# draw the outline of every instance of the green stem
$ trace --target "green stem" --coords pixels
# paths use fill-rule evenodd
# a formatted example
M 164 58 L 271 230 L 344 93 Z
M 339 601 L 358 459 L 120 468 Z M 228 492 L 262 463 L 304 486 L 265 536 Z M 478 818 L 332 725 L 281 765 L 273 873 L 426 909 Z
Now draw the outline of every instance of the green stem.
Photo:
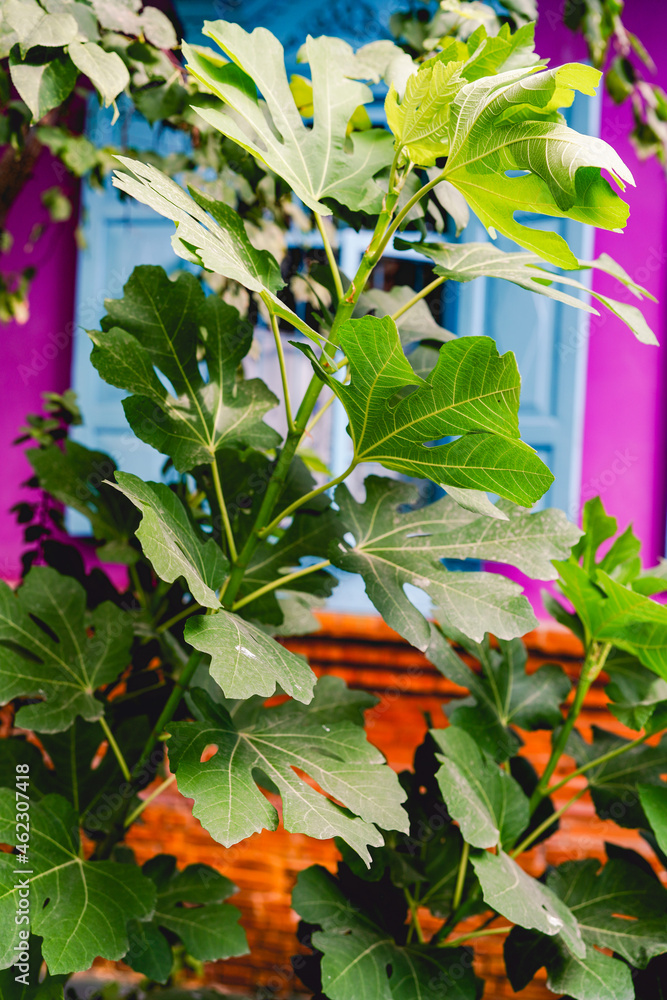
M 282 520 L 290 515 L 306 503 L 340 483 L 348 477 L 356 466 L 357 462 L 353 460 L 349 467 L 342 473 L 332 480 L 314 489 L 296 500 L 282 511 L 265 527 L 258 532 L 260 538 L 266 538 L 279 525 Z
M 215 492 L 223 523 L 230 556 L 232 562 L 237 559 L 238 555 L 228 514 L 225 502 L 218 468 L 215 456 L 210 464 L 211 468 Z
M 391 316 L 392 320 L 396 321 L 419 301 L 424 298 L 446 281 L 446 277 L 442 276 L 435 279 L 412 297 Z
M 307 435 L 311 433 L 313 429 L 338 397 L 334 393 L 320 408 L 316 414 L 307 426 L 304 433 Z
M 412 896 L 407 888 L 404 888 L 404 893 L 411 915 L 411 925 L 408 934 L 408 943 L 411 938 L 411 932 L 413 928 L 417 935 L 418 940 L 421 944 L 425 944 L 425 938 L 418 914 L 418 903 Z
M 161 624 L 156 628 L 156 632 L 159 633 L 166 631 L 181 620 L 194 612 L 200 610 L 202 606 L 195 602 L 173 616 L 165 622 Z
M 379 247 L 379 255 L 381 256 L 392 237 L 405 220 L 414 206 L 431 190 L 444 179 L 445 173 L 444 169 L 440 174 L 419 189 L 408 201 L 398 213 L 385 232 Z
M 469 853 L 469 844 L 464 840 L 458 869 L 452 904 L 452 910 L 456 911 L 460 904 L 467 870 Z
M 266 593 L 276 589 L 280 589 L 292 581 L 326 568 L 332 564 L 328 559 L 306 567 L 280 577 L 265 585 L 233 604 L 232 611 L 236 611 Z
M 439 943 L 438 947 L 444 948 L 451 947 L 455 947 L 459 946 L 461 942 L 482 937 L 509 933 L 512 929 L 512 926 L 493 928 L 465 933 L 457 937 Z
M 141 584 L 135 564 L 130 564 L 129 569 L 130 576 L 137 599 L 142 608 L 146 609 L 148 604 L 147 596 Z
M 292 414 L 291 404 L 284 353 L 282 342 L 280 334 L 278 320 L 270 304 L 270 300 L 267 295 L 264 300 L 269 312 L 271 324 L 279 362 L 284 401 L 288 430 L 294 430 L 294 422 Z
M 126 829 L 130 827 L 148 806 L 165 790 L 175 781 L 176 777 L 173 773 L 167 778 L 143 800 L 124 821 L 124 825 Z
M 541 823 L 516 847 L 510 853 L 510 857 L 514 858 L 522 853 L 546 830 L 550 827 L 577 801 L 585 794 L 588 788 L 583 788 L 574 795 L 570 800 L 549 816 Z
M 556 784 L 547 788 L 544 793 L 544 797 L 552 795 L 575 778 L 586 773 L 587 771 L 611 760 L 642 744 L 648 739 L 650 734 L 647 733 L 593 760 L 589 761 L 566 776 Z
M 227 608 L 232 607 L 251 558 L 263 535 L 264 528 L 271 520 L 274 508 L 284 489 L 291 464 L 324 384 L 318 375 L 314 374 L 309 384 L 296 414 L 293 431 L 289 431 L 261 505 L 253 528 L 235 562 L 224 591 L 223 605 Z M 371 243 L 364 254 L 347 294 L 338 304 L 332 325 L 322 352 L 330 354 L 335 347 L 335 337 L 340 326 L 352 315 L 359 297 L 377 261 L 375 254 L 393 212 L 397 197 L 388 195 L 385 200 L 385 207 L 377 222 Z
M 598 643 L 591 643 L 585 657 L 573 702 L 554 742 L 549 760 L 530 800 L 531 814 L 547 793 L 547 787 L 552 776 L 565 749 L 568 739 L 582 708 L 586 695 L 602 669 L 611 649 L 611 642 L 600 646 Z
M 126 761 L 104 716 L 100 717 L 100 723 L 110 747 L 116 757 L 122 773 L 126 781 L 130 781 L 130 772 Z
M 341 276 L 329 238 L 321 216 L 315 211 L 314 216 L 317 227 L 323 241 L 324 249 L 331 272 L 336 292 L 338 303 L 343 299 L 344 293 Z

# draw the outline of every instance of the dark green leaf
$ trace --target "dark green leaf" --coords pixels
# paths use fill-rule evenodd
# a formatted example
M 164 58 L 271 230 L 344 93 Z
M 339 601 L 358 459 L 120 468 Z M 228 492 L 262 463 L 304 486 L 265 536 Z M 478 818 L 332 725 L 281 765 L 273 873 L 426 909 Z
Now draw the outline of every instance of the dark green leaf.
M 44 701 L 21 708 L 17 715 L 17 726 L 42 732 L 57 732 L 67 729 L 78 714 L 89 722 L 101 718 L 105 709 L 94 693 L 99 687 L 115 680 L 128 663 L 132 636 L 132 623 L 128 616 L 110 602 L 101 603 L 88 617 L 85 591 L 73 578 L 62 576 L 51 568 L 38 566 L 32 569 L 16 593 L 6 583 L 0 583 L 0 642 L 4 647 L 0 661 L 0 700 L 3 704 L 17 697 L 42 697 Z M 92 627 L 93 635 L 87 634 L 87 627 Z
M 464 839 L 473 847 L 486 848 L 498 845 L 511 846 L 528 824 L 529 816 L 528 800 L 515 780 L 490 757 L 481 751 L 472 737 L 463 730 L 451 726 L 444 730 L 431 730 L 431 735 L 444 753 L 436 755 L 442 765 L 436 777 L 449 813 L 459 825 Z
M 155 902 L 155 887 L 136 866 L 109 861 L 89 862 L 79 856 L 78 820 L 72 807 L 60 796 L 48 796 L 31 807 L 29 856 L 32 874 L 25 875 L 30 891 L 31 931 L 43 938 L 43 955 L 51 974 L 59 974 L 89 969 L 96 957 L 119 960 L 128 949 L 127 920 L 134 918 L 142 919 L 151 915 Z M 1 964 L 5 967 L 12 964 L 20 926 L 15 921 L 19 897 L 15 856 L 0 853 L 0 925 L 3 931 Z M 0 791 L 0 841 L 14 845 L 18 842 L 14 790 L 4 789 Z

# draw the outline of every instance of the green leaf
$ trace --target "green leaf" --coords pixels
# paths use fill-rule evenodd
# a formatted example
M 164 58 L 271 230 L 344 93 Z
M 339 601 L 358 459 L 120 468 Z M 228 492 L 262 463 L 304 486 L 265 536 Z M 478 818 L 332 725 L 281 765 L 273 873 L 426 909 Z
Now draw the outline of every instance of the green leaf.
M 656 879 L 624 860 L 610 858 L 599 872 L 600 862 L 593 858 L 582 861 L 563 863 L 547 875 L 547 886 L 561 898 L 576 917 L 583 937 L 587 945 L 610 949 L 617 955 L 636 967 L 645 968 L 651 958 L 665 952 L 667 940 L 667 892 Z
M 592 96 L 601 74 L 590 66 L 570 64 L 536 73 L 522 68 L 494 77 L 485 77 L 462 87 L 450 108 L 448 144 L 442 150 L 448 157 L 442 176 L 462 193 L 493 237 L 497 231 L 556 265 L 572 268 L 578 263 L 563 238 L 551 230 L 538 230 L 519 223 L 513 215 L 521 210 L 556 217 L 566 217 L 607 229 L 621 229 L 627 221 L 628 208 L 600 174 L 603 167 L 619 185 L 634 183 L 631 173 L 615 151 L 602 140 L 582 135 L 567 127 L 557 109 L 571 105 L 576 90 Z
M 595 497 L 585 503 L 582 515 L 582 526 L 584 534 L 572 551 L 576 561 L 583 560 L 583 568 L 589 574 L 594 570 L 596 563 L 596 555 L 600 545 L 615 535 L 617 530 L 617 523 L 616 519 L 606 514 L 600 497 Z
M 245 933 L 238 923 L 240 912 L 236 907 L 222 904 L 236 889 L 232 882 L 206 864 L 193 864 L 177 872 L 175 856 L 159 854 L 151 858 L 142 868 L 143 874 L 154 882 L 156 889 L 155 911 L 150 922 L 135 923 L 134 928 L 139 932 L 125 960 L 133 969 L 164 983 L 171 973 L 172 953 L 160 929 L 169 930 L 180 939 L 189 955 L 199 961 L 214 961 L 244 954 L 248 951 Z M 156 964 L 154 949 L 158 949 L 163 961 Z M 150 949 L 140 951 L 139 944 L 148 944 Z
M 430 60 L 415 74 L 409 77 L 400 104 L 396 90 L 392 85 L 385 100 L 385 108 L 388 124 L 395 137 L 397 148 L 405 151 L 410 160 L 425 167 L 434 165 L 437 158 L 445 155 L 448 148 L 449 124 L 451 103 L 465 81 L 461 74 L 462 62 L 453 59 L 449 62 L 444 55 Z
M 380 212 L 383 193 L 374 177 L 391 163 L 393 151 L 392 137 L 383 129 L 373 128 L 346 136 L 348 123 L 359 106 L 372 102 L 372 91 L 353 77 L 366 70 L 355 69 L 353 49 L 341 39 L 309 36 L 299 56 L 310 64 L 314 108 L 312 129 L 304 123 L 292 94 L 285 70 L 283 46 L 265 27 L 247 34 L 239 25 L 223 21 L 206 22 L 203 31 L 219 45 L 231 63 L 222 63 L 215 55 L 188 45 L 183 46 L 189 71 L 230 107 L 226 110 L 195 108 L 203 119 L 247 150 L 286 181 L 304 204 L 321 214 L 332 214 L 327 202 L 334 199 L 353 211 Z M 257 89 L 264 100 L 260 104 Z
M 543 260 L 536 254 L 525 252 L 505 252 L 490 243 L 453 243 L 449 244 L 417 243 L 396 238 L 393 245 L 400 250 L 409 249 L 423 254 L 436 263 L 435 273 L 450 280 L 465 282 L 482 277 L 501 278 L 532 292 L 597 315 L 598 311 L 589 304 L 587 300 L 554 287 L 560 285 L 573 288 L 592 296 L 628 325 L 639 341 L 646 344 L 658 345 L 658 339 L 648 325 L 640 309 L 591 290 L 578 280 L 565 274 L 557 274 L 545 269 Z M 575 270 L 598 269 L 615 277 L 640 300 L 644 295 L 653 300 L 652 295 L 639 285 L 605 253 L 599 259 L 591 261 L 579 261 L 571 267 Z
M 116 475 L 116 465 L 112 458 L 104 453 L 88 449 L 74 440 L 67 439 L 63 446 L 56 444 L 43 448 L 27 449 L 26 456 L 39 479 L 40 486 L 57 500 L 82 514 L 89 520 L 94 535 L 98 539 L 113 543 L 117 561 L 134 562 L 137 556 L 137 551 L 128 544 L 135 533 L 138 521 L 131 504 L 120 495 L 107 480 Z
M 579 530 L 567 522 L 563 513 L 552 510 L 529 515 L 506 504 L 500 506 L 506 520 L 493 519 L 468 512 L 448 496 L 414 510 L 419 494 L 416 486 L 370 475 L 365 481 L 366 497 L 363 503 L 354 500 L 346 487 L 341 484 L 335 494 L 345 527 L 354 537 L 354 544 L 336 541 L 330 546 L 329 557 L 338 568 L 363 575 L 367 593 L 388 624 L 421 650 L 430 642 L 430 626 L 408 598 L 403 589 L 406 582 L 423 590 L 431 597 L 438 620 L 481 641 L 487 630 L 505 639 L 534 628 L 533 612 L 517 585 L 499 574 L 447 571 L 441 559 L 484 559 L 513 564 L 534 578 L 554 577 L 551 558 L 568 551 Z
M 76 20 L 71 14 L 64 12 L 60 13 L 44 14 L 41 19 L 32 28 L 21 44 L 22 54 L 36 46 L 51 48 L 59 48 L 73 43 L 78 33 L 78 25 Z
M 459 825 L 464 839 L 473 847 L 486 848 L 498 845 L 511 846 L 528 824 L 529 816 L 528 800 L 515 780 L 490 757 L 480 750 L 475 741 L 469 734 L 453 725 L 444 730 L 430 730 L 431 734 L 443 753 L 435 755 L 442 765 L 436 777 L 449 813 Z
M 667 787 L 658 785 L 645 785 L 639 784 L 638 791 L 642 807 L 661 850 L 667 854 Z
M 475 1000 L 479 983 L 472 970 L 469 954 L 465 949 L 445 949 L 416 945 L 398 946 L 392 936 L 378 926 L 361 910 L 347 899 L 333 876 L 321 866 L 313 866 L 300 873 L 293 894 L 293 907 L 306 922 L 324 928 L 311 936 L 312 946 L 323 953 L 321 967 L 323 991 L 333 1000 L 427 1000 L 437 1000 L 445 994 L 453 1000 Z
M 133 0 L 91 0 L 96 15 L 102 27 L 112 31 L 137 37 L 141 34 L 142 24 L 141 18 L 138 13 L 142 4 Z
M 515 726 L 527 730 L 554 728 L 562 723 L 561 706 L 570 691 L 571 683 L 562 668 L 555 664 L 545 664 L 530 674 L 526 673 L 527 649 L 518 638 L 510 642 L 500 641 L 498 650 L 492 649 L 487 639 L 478 646 L 457 635 L 451 636 L 464 642 L 465 648 L 480 661 L 482 669 L 480 675 L 467 668 L 466 683 L 471 697 L 451 702 L 446 708 L 450 723 L 463 729 L 472 736 L 478 745 L 497 760 L 503 760 L 517 752 L 521 743 L 511 727 Z M 452 652 L 444 651 L 445 656 L 434 656 L 434 663 L 447 677 Z M 433 655 L 435 646 L 432 642 L 428 654 Z
M 114 961 L 123 957 L 128 947 L 127 921 L 132 918 L 142 919 L 151 915 L 155 902 L 155 887 L 135 865 L 106 861 L 92 862 L 83 860 L 79 855 L 78 820 L 72 807 L 61 796 L 48 796 L 39 803 L 33 803 L 30 812 L 30 874 L 24 875 L 30 890 L 31 931 L 43 938 L 43 955 L 51 974 L 69 973 L 88 969 L 97 956 Z M 0 854 L 0 926 L 3 930 L 1 963 L 5 968 L 14 962 L 14 946 L 18 941 L 19 926 L 15 921 L 19 898 L 19 879 L 15 873 L 16 859 L 13 855 Z M 14 791 L 3 788 L 0 792 L 0 840 L 11 845 L 17 844 L 17 820 Z
M 253 695 L 271 696 L 277 688 L 304 703 L 310 702 L 316 678 L 304 657 L 294 654 L 254 625 L 221 608 L 216 614 L 191 617 L 185 625 L 184 638 L 195 648 L 211 656 L 210 674 L 228 698 L 247 698 Z
M 343 384 L 316 364 L 316 370 L 344 404 L 349 419 L 355 462 L 379 462 L 394 471 L 452 486 L 496 492 L 515 502 L 532 505 L 548 487 L 553 477 L 532 449 L 519 439 L 518 412 L 520 379 L 513 354 L 499 355 L 491 338 L 471 337 L 452 340 L 442 346 L 434 371 L 424 380 L 416 376 L 404 354 L 396 326 L 390 318 L 366 317 L 343 324 L 339 335 L 340 345 L 350 361 L 351 383 Z M 459 437 L 450 443 L 425 446 L 450 435 Z
M 525 988 L 540 968 L 547 966 L 547 988 L 560 995 L 565 995 L 576 1000 L 634 1000 L 635 994 L 632 972 L 625 963 L 600 952 L 591 946 L 583 957 L 574 956 L 559 939 L 550 939 L 533 931 L 527 931 L 519 927 L 514 927 L 506 940 L 504 952 L 506 970 L 513 989 L 519 991 Z
M 116 52 L 107 52 L 98 44 L 94 42 L 73 42 L 69 45 L 68 52 L 70 57 L 79 70 L 87 76 L 97 91 L 105 107 L 109 106 L 130 83 L 130 77 L 129 72 L 123 61 Z
M 114 172 L 113 185 L 175 223 L 177 229 L 172 239 L 173 251 L 182 258 L 237 282 L 268 299 L 274 312 L 308 337 L 320 343 L 322 338 L 281 302 L 276 293 L 285 286 L 277 260 L 266 250 L 258 250 L 251 244 L 241 217 L 227 205 L 190 187 L 190 195 L 172 179 L 151 165 L 117 155 L 126 172 Z
M 104 705 L 93 696 L 96 689 L 115 680 L 128 663 L 132 636 L 132 623 L 127 615 L 110 602 L 101 603 L 89 616 L 86 612 L 86 593 L 78 582 L 42 566 L 32 568 L 16 593 L 6 583 L 0 583 L 0 643 L 4 647 L 0 663 L 0 700 L 3 704 L 17 697 L 41 697 L 43 701 L 20 708 L 15 721 L 19 727 L 44 732 L 59 732 L 69 727 L 78 714 L 88 722 L 102 718 Z M 91 626 L 94 634 L 86 633 Z
M 210 463 L 218 450 L 235 444 L 274 448 L 280 436 L 261 419 L 278 401 L 260 380 L 242 380 L 236 371 L 252 342 L 252 326 L 237 311 L 216 296 L 205 297 L 197 278 L 183 271 L 173 283 L 162 268 L 146 265 L 136 267 L 124 288 L 124 298 L 105 302 L 109 313 L 102 321 L 102 330 L 89 333 L 95 345 L 90 358 L 106 382 L 135 394 L 123 401 L 127 419 L 138 437 L 172 457 L 177 471 L 188 471 L 199 464 Z M 197 352 L 204 348 L 208 380 L 202 376 Z M 173 391 L 168 390 L 154 369 L 168 378 Z
M 141 27 L 146 40 L 160 49 L 172 49 L 177 47 L 178 39 L 171 21 L 161 10 L 154 6 L 145 6 L 141 13 Z
M 78 74 L 76 66 L 65 53 L 59 53 L 46 64 L 33 64 L 19 62 L 10 55 L 10 73 L 12 82 L 19 94 L 30 110 L 33 122 L 39 121 L 50 111 L 63 103 L 74 88 Z
M 605 663 L 605 671 L 611 679 L 604 692 L 610 700 L 609 709 L 614 716 L 631 729 L 652 731 L 655 723 L 660 727 L 667 712 L 667 681 L 647 669 L 634 657 L 617 650 L 612 650 Z
M 590 791 L 598 815 L 604 819 L 613 819 L 618 825 L 628 828 L 646 828 L 648 824 L 640 803 L 638 784 L 648 784 L 662 787 L 662 776 L 667 770 L 667 735 L 656 746 L 642 745 L 626 750 L 616 757 L 590 769 L 587 774 Z M 576 731 L 571 735 L 565 751 L 572 756 L 579 767 L 602 756 L 625 747 L 630 741 L 594 726 L 592 730 L 593 742 L 588 744 Z
M 535 929 L 550 937 L 558 934 L 575 956 L 582 957 L 587 953 L 575 918 L 569 909 L 553 891 L 523 871 L 516 862 L 505 853 L 491 854 L 485 851 L 472 851 L 470 856 L 473 867 L 482 887 L 483 898 L 487 904 L 514 923 L 527 929 Z
M 312 703 L 306 708 L 291 700 L 278 706 L 260 709 L 253 723 L 238 729 L 223 707 L 214 705 L 202 691 L 194 690 L 192 698 L 204 721 L 191 723 L 171 723 L 168 747 L 170 763 L 177 774 L 181 794 L 194 799 L 194 814 L 217 841 L 228 847 L 264 828 L 277 829 L 278 813 L 255 785 L 255 780 L 276 788 L 282 797 L 284 829 L 322 839 L 339 836 L 370 863 L 367 844 L 378 846 L 384 842 L 374 823 L 385 829 L 407 830 L 407 815 L 399 804 L 405 798 L 394 772 L 385 764 L 383 756 L 367 742 L 359 718 L 359 709 L 369 707 L 374 701 L 365 694 L 348 691 L 340 679 L 326 676 L 318 682 Z M 333 800 L 325 797 L 298 775 L 296 769 L 305 773 Z M 213 758 L 201 763 L 203 751 L 212 745 L 218 748 Z
M 117 473 L 118 488 L 142 512 L 142 519 L 136 533 L 146 556 L 152 564 L 158 576 L 167 583 L 172 583 L 180 577 L 184 577 L 189 590 L 198 603 L 209 608 L 218 608 L 221 604 L 216 594 L 227 574 L 230 564 L 213 538 L 204 541 L 190 519 L 182 502 L 167 485 L 144 481 L 129 473 Z

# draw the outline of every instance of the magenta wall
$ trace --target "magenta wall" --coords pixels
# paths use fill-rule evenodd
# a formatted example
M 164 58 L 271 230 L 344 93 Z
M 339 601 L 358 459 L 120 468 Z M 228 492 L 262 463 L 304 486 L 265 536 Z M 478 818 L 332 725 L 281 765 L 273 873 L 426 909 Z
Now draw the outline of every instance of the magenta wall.
M 587 377 L 581 493 L 582 502 L 599 493 L 606 507 L 623 528 L 631 521 L 644 545 L 644 562 L 651 565 L 664 553 L 666 498 L 665 473 L 667 415 L 665 380 L 667 341 L 667 309 L 665 228 L 667 220 L 667 178 L 655 159 L 640 163 L 628 138 L 633 119 L 630 107 L 617 107 L 605 92 L 602 105 L 601 137 L 614 146 L 633 172 L 637 187 L 627 189 L 624 195 L 630 206 L 630 218 L 623 235 L 598 231 L 595 242 L 596 255 L 606 252 L 622 264 L 632 277 L 654 294 L 660 302 L 643 304 L 642 309 L 661 342 L 659 349 L 639 344 L 624 325 L 609 315 L 591 317 Z M 667 6 L 659 0 L 627 0 L 623 22 L 646 43 L 657 65 L 656 82 L 667 87 Z M 537 51 L 559 62 L 585 58 L 584 45 L 561 25 L 562 0 L 541 0 L 537 36 Z M 605 277 L 595 277 L 594 288 L 633 302 L 632 296 L 619 294 L 618 284 Z
M 78 207 L 78 185 L 64 176 L 60 163 L 45 150 L 41 155 L 33 176 L 20 195 L 9 216 L 8 228 L 14 238 L 11 254 L 3 259 L 3 270 L 35 266 L 37 273 L 30 292 L 31 314 L 27 324 L 3 324 L 0 375 L 0 453 L 3 457 L 3 473 L 0 479 L 0 576 L 11 581 L 18 577 L 22 547 L 21 534 L 9 509 L 24 495 L 34 501 L 34 492 L 22 491 L 19 485 L 32 474 L 22 449 L 11 446 L 27 412 L 41 412 L 41 394 L 45 391 L 63 392 L 70 384 L 76 256 L 75 230 L 76 214 L 67 222 L 49 225 L 30 253 L 26 251 L 34 224 L 48 223 L 48 216 L 40 201 L 41 192 L 58 184 L 66 191 L 74 205 Z

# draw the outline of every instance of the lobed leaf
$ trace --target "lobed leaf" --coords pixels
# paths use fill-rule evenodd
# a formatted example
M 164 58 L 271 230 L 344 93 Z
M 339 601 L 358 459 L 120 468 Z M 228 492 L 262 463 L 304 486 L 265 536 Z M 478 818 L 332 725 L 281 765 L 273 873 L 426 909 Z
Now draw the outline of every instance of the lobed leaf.
M 16 593 L 5 583 L 0 583 L 0 643 L 4 647 L 0 663 L 0 700 L 3 704 L 17 697 L 42 698 L 39 702 L 20 708 L 15 719 L 19 727 L 48 733 L 62 731 L 70 727 L 78 715 L 88 721 L 100 720 L 105 710 L 94 694 L 98 688 L 115 680 L 128 663 L 132 638 L 132 621 L 116 605 L 104 601 L 89 616 L 86 611 L 86 592 L 74 578 L 64 576 L 49 567 L 38 566 L 32 568 Z
M 368 845 L 380 845 L 384 840 L 374 824 L 386 829 L 406 829 L 407 817 L 400 804 L 404 797 L 395 774 L 389 769 L 380 753 L 366 741 L 359 719 L 359 707 L 368 707 L 373 701 L 366 695 L 347 691 L 341 680 L 327 676 L 318 682 L 311 705 L 304 707 L 293 701 L 259 710 L 253 722 L 239 728 L 222 706 L 215 705 L 204 692 L 196 689 L 191 697 L 202 721 L 170 724 L 169 757 L 183 795 L 194 799 L 193 813 L 216 840 L 228 847 L 264 828 L 274 830 L 278 823 L 278 812 L 258 789 L 255 781 L 276 789 L 282 798 L 284 829 L 322 839 L 338 835 L 369 863 Z M 324 796 L 298 775 L 300 771 L 316 782 Z M 203 752 L 213 745 L 218 751 L 202 764 Z

